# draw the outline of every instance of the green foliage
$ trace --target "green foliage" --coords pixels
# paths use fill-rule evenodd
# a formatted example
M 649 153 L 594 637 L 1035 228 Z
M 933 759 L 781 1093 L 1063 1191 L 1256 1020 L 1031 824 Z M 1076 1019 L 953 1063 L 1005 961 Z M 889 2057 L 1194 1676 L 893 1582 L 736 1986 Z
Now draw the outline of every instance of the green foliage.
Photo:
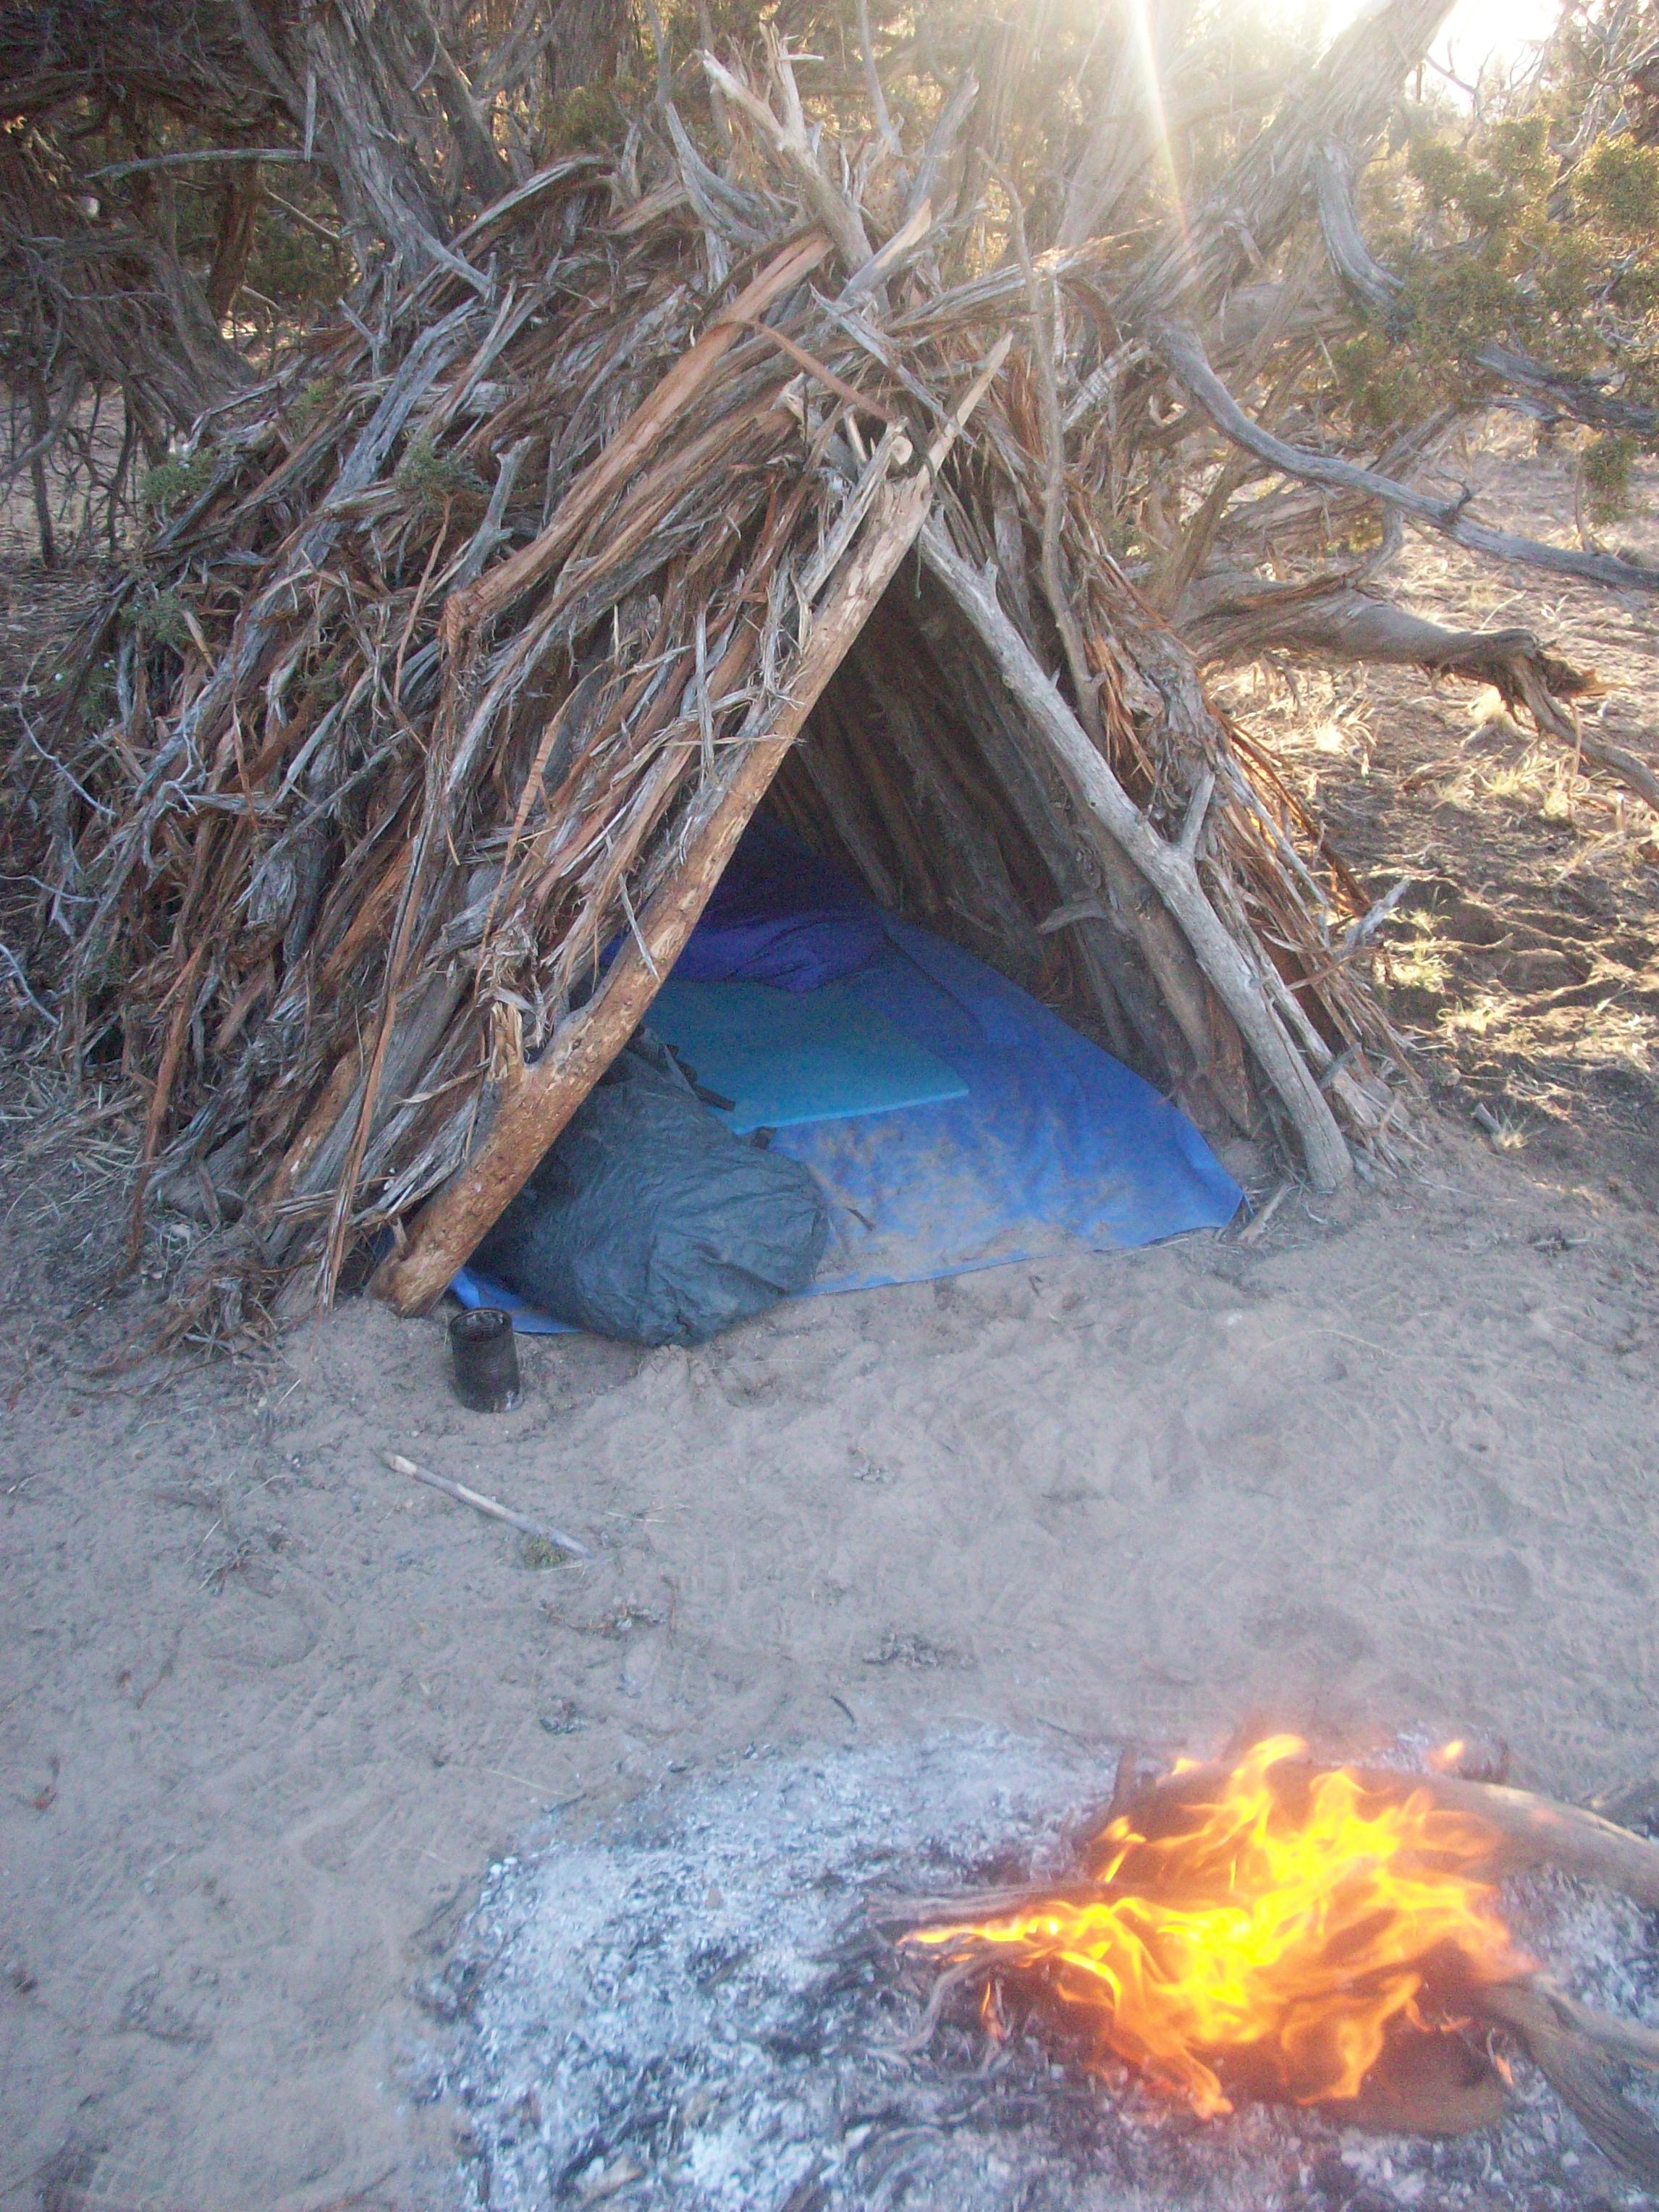
M 286 316 L 330 307 L 349 289 L 354 276 L 353 257 L 343 239 L 335 243 L 319 237 L 268 198 L 262 203 L 244 283 L 276 305 Z M 301 187 L 326 229 L 338 222 L 338 210 L 319 188 Z M 290 192 L 292 171 L 282 171 L 283 192 Z
M 483 495 L 484 488 L 476 475 L 457 454 L 439 452 L 429 431 L 422 430 L 410 440 L 394 472 L 393 483 L 399 493 L 420 509 L 434 512 L 461 496 Z
M 1555 164 L 1549 150 L 1547 118 L 1536 115 L 1500 119 L 1488 125 L 1485 136 L 1485 151 L 1491 167 L 1506 181 L 1534 190 L 1553 180 Z
M 210 447 L 203 447 L 189 456 L 171 456 L 147 470 L 139 486 L 142 505 L 151 516 L 160 520 L 185 510 L 206 490 L 213 475 L 214 456 Z
M 145 644 L 167 646 L 181 652 L 192 641 L 183 602 L 173 591 L 159 591 L 142 599 L 135 610 L 131 624 L 136 634 Z
M 625 110 L 618 85 L 600 83 L 579 86 L 549 96 L 543 108 L 540 130 L 542 160 L 550 162 L 568 154 L 605 149 L 616 144 L 625 128 Z
M 1578 462 L 1586 510 L 1592 521 L 1601 526 L 1618 520 L 1631 512 L 1631 473 L 1639 449 L 1637 439 L 1626 433 L 1606 433 L 1594 439 L 1583 451 Z
M 1367 180 L 1366 230 L 1376 253 L 1401 281 L 1399 299 L 1356 337 L 1331 350 L 1336 394 L 1355 426 L 1382 438 L 1439 404 L 1468 405 L 1489 383 L 1475 358 L 1484 342 L 1524 352 L 1565 375 L 1616 376 L 1623 397 L 1650 404 L 1659 391 L 1659 258 L 1639 249 L 1659 231 L 1659 147 L 1641 146 L 1627 132 L 1580 145 L 1586 93 L 1572 47 L 1528 94 L 1522 112 L 1493 114 L 1476 125 L 1452 110 L 1420 104 L 1408 112 L 1409 139 L 1401 154 L 1374 167 Z M 1602 520 L 1620 513 L 1639 443 L 1601 439 L 1584 478 L 1591 513 Z
M 106 655 L 96 661 L 88 672 L 82 689 L 78 711 L 82 729 L 91 732 L 105 727 L 114 714 L 117 696 L 114 659 Z
M 1379 439 L 1397 424 L 1419 416 L 1433 402 L 1432 385 L 1411 350 L 1399 345 L 1381 329 L 1372 325 L 1330 348 L 1340 392 L 1354 418 Z
M 136 558 L 129 564 L 134 586 L 120 616 L 123 627 L 143 648 L 167 647 L 182 653 L 192 645 L 192 632 L 185 602 L 174 590 L 158 587 L 142 560 Z M 85 708 L 88 726 L 96 726 L 109 717 L 114 685 L 113 661 L 99 664 L 88 682 L 88 696 L 94 689 L 98 694 L 96 703 Z
M 1573 179 L 1574 198 L 1583 213 L 1599 221 L 1624 240 L 1650 240 L 1659 227 L 1659 147 L 1644 146 L 1626 138 L 1603 139 L 1595 146 Z
M 337 396 L 337 386 L 335 378 L 325 377 L 308 381 L 289 403 L 286 411 L 286 425 L 289 434 L 296 446 L 308 437 Z

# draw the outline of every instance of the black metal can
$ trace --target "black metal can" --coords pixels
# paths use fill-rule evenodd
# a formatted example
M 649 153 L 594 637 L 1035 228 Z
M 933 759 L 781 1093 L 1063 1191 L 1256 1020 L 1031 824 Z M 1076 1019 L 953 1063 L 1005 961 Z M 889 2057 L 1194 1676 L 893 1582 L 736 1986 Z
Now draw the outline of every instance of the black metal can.
M 508 1411 L 519 1402 L 520 1376 L 511 1314 L 500 1309 L 479 1308 L 456 1314 L 448 1324 L 454 1394 L 469 1409 L 483 1412 Z

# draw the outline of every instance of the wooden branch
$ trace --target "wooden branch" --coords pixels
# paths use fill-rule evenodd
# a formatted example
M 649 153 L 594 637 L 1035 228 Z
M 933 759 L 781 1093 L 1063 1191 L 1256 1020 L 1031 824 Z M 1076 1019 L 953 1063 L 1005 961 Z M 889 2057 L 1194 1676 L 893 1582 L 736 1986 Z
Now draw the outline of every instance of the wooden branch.
M 1577 733 L 1577 744 L 1583 755 L 1620 781 L 1655 812 L 1659 814 L 1659 774 L 1653 763 L 1581 726 Z
M 1492 685 L 1511 708 L 1523 708 L 1540 732 L 1572 748 L 1622 784 L 1647 806 L 1659 813 L 1659 766 L 1581 724 L 1570 702 L 1600 689 L 1595 679 L 1545 649 L 1532 632 L 1520 629 L 1486 632 L 1452 632 L 1339 580 L 1310 593 L 1306 586 L 1267 584 L 1258 578 L 1238 577 L 1238 604 L 1220 601 L 1178 627 L 1199 660 L 1248 658 L 1267 647 L 1314 655 L 1325 661 L 1416 665 L 1430 672 Z
M 1289 445 L 1253 422 L 1215 374 L 1195 331 L 1188 326 L 1154 321 L 1145 329 L 1146 340 L 1183 391 L 1226 437 L 1285 475 L 1375 498 L 1474 552 L 1600 583 L 1659 592 L 1659 566 L 1650 568 L 1610 556 L 1554 546 L 1487 528 L 1467 520 L 1467 495 L 1445 502 L 1350 461 Z
M 907 222 L 924 205 L 929 204 L 937 189 L 939 173 L 953 152 L 957 136 L 977 97 L 979 84 L 973 69 L 964 69 L 929 135 L 904 209 Z
M 799 185 L 811 212 L 830 234 L 850 273 L 859 271 L 872 257 L 869 241 L 858 212 L 823 173 L 807 137 L 796 99 L 789 103 L 793 112 L 781 122 L 769 104 L 710 53 L 704 51 L 700 58 L 712 84 L 749 120 L 775 157 Z M 774 42 L 774 55 L 781 70 L 787 66 L 787 51 Z
M 1372 258 L 1364 237 L 1352 191 L 1352 169 L 1346 148 L 1331 140 L 1317 150 L 1310 165 L 1320 228 L 1332 268 L 1349 292 L 1373 315 L 1386 316 L 1395 307 L 1403 288 L 1400 279 Z
M 1485 1987 L 1473 1994 L 1479 2009 L 1516 2034 L 1536 2064 L 1606 2155 L 1647 2189 L 1659 2187 L 1659 2131 L 1620 2094 L 1606 2067 L 1609 2057 L 1630 2057 L 1629 2038 L 1645 2042 L 1636 2030 L 1620 2032 L 1623 2024 L 1597 2021 L 1603 2033 L 1587 2033 L 1586 2021 L 1598 2020 L 1537 1983 L 1525 1982 Z M 1650 2057 L 1638 2062 L 1651 2065 Z
M 1392 1767 L 1343 1767 L 1364 1790 L 1396 1800 L 1426 1794 L 1437 1808 L 1479 1823 L 1491 1831 L 1495 1843 L 1491 1869 L 1495 1875 L 1548 1865 L 1577 1878 L 1614 1888 L 1644 1906 L 1659 1909 L 1659 1845 L 1583 1808 L 1568 1805 L 1513 1787 L 1472 1780 L 1455 1774 L 1426 1774 Z M 1226 1767 L 1212 1763 L 1187 1768 L 1152 1783 L 1136 1796 L 1131 1818 L 1142 1826 L 1161 1808 L 1204 1802 L 1227 1779 Z M 1333 1771 L 1329 1765 L 1300 1757 L 1275 1762 L 1272 1775 L 1294 1790 Z
M 1650 2072 L 1659 2072 L 1659 2030 L 1601 2013 L 1579 2002 L 1541 1972 L 1529 1978 L 1527 1988 L 1540 1999 L 1548 2002 L 1562 2027 L 1574 2032 L 1614 2063 L 1637 2066 Z
M 1632 2064 L 1659 2071 L 1659 2033 L 1582 2007 L 1540 1974 L 1459 1990 L 1458 2003 L 1515 2035 L 1601 2149 L 1620 2167 L 1649 2188 L 1659 2184 L 1659 2131 L 1620 2093 L 1609 2068 Z M 1192 1893 L 1172 1887 L 1145 1889 L 1130 1883 L 1074 1881 L 988 1889 L 958 1895 L 872 1893 L 865 1903 L 871 1926 L 901 1944 L 938 1932 L 930 1953 L 942 1968 L 915 2040 L 927 2040 L 951 1991 L 995 1968 L 999 1951 L 971 1931 L 1041 1911 L 1045 1905 L 1067 1903 L 1085 1906 L 1135 1896 L 1172 1911 L 1212 1909 L 1225 1893 Z M 1444 2084 L 1419 2084 L 1430 2093 L 1400 2101 L 1401 2083 L 1390 2084 L 1386 2072 L 1368 2081 L 1358 2106 L 1340 2101 L 1327 2108 L 1334 2115 L 1370 2110 L 1369 2124 L 1430 2132 L 1455 2131 L 1490 2123 L 1499 2115 L 1494 2100 L 1484 2098 L 1473 2113 L 1447 2103 Z
M 1200 313 L 1209 312 L 1252 268 L 1272 258 L 1302 214 L 1312 155 L 1334 135 L 1352 148 L 1366 149 L 1386 126 L 1395 107 L 1401 83 L 1431 46 L 1452 0 L 1382 0 L 1382 4 L 1364 10 L 1334 40 L 1301 84 L 1293 84 L 1271 124 L 1255 136 L 1204 200 L 1173 225 L 1137 274 L 1119 307 L 1120 322 L 1136 325 L 1185 301 Z
M 921 530 L 920 543 L 924 561 L 989 651 L 1033 729 L 1051 749 L 1081 801 L 1150 883 L 1179 924 L 1197 961 L 1291 1118 L 1314 1188 L 1326 1193 L 1343 1187 L 1352 1175 L 1352 1159 L 1328 1101 L 1291 1042 L 1244 954 L 1212 908 L 1191 859 L 1160 836 L 1139 810 L 1023 639 L 1002 611 L 991 585 L 962 558 L 935 521 Z
M 404 1315 L 426 1311 L 517 1193 L 600 1075 L 631 1036 L 684 944 L 782 759 L 914 541 L 932 502 L 935 477 L 950 444 L 1006 358 L 1006 338 L 999 343 L 920 471 L 878 492 L 863 534 L 814 619 L 809 640 L 790 678 L 790 690 L 764 726 L 750 731 L 734 767 L 688 829 L 683 862 L 640 916 L 637 928 L 618 950 L 592 998 L 557 1031 L 544 1054 L 507 1091 L 483 1146 L 418 1216 L 404 1251 L 383 1262 L 371 1287 Z
M 1562 1804 L 1518 1789 L 1466 1780 L 1455 1776 L 1403 1777 L 1388 1770 L 1359 1770 L 1360 1780 L 1368 1788 L 1399 1790 L 1404 1785 L 1427 1790 L 1439 1808 L 1474 1817 L 1493 1829 L 1500 1840 L 1500 1860 L 1505 1869 L 1550 1865 L 1584 1881 L 1611 1887 L 1649 1908 L 1659 1908 L 1659 1845 L 1584 1808 Z
M 896 233 L 849 278 L 840 296 L 840 305 L 849 306 L 877 289 L 915 258 L 933 228 L 931 200 L 924 196 Z
M 459 145 L 468 179 L 487 204 L 497 200 L 514 186 L 513 171 L 495 143 L 489 127 L 488 104 L 480 106 L 468 81 L 449 52 L 439 26 L 425 0 L 413 0 L 430 51 L 430 63 L 444 110 Z
M 885 96 L 885 92 L 874 51 L 867 0 L 857 0 L 857 20 L 866 91 L 870 100 L 872 116 L 882 141 L 890 155 L 902 156 L 903 147 L 891 119 Z
M 605 500 L 627 483 L 669 423 L 707 386 L 726 355 L 750 324 L 809 275 L 830 251 L 830 240 L 816 233 L 793 242 L 777 255 L 679 360 L 566 493 L 547 525 L 534 540 L 468 588 L 446 607 L 446 623 L 455 635 L 475 628 L 500 611 L 563 557 Z
M 579 1559 L 591 1560 L 594 1554 L 590 1547 L 559 1531 L 533 1521 L 494 1498 L 425 1468 L 402 1455 L 383 1449 L 379 1456 L 391 1471 L 422 1483 L 479 1512 Z
M 1065 200 L 1054 241 L 1062 248 L 1075 247 L 1100 234 L 1119 198 L 1154 155 L 1164 118 L 1150 94 L 1149 71 L 1167 82 L 1167 64 L 1190 22 L 1190 6 L 1161 8 L 1141 16 L 1125 8 L 1116 12 L 1117 47 L 1083 149 L 1066 179 Z
M 180 151 L 112 163 L 87 173 L 87 181 L 113 181 L 142 173 L 204 164 L 232 164 L 268 162 L 304 164 L 310 158 L 295 149 L 239 147 Z
M 1063 564 L 1060 543 L 1067 505 L 1064 435 L 1053 348 L 1054 294 L 1045 297 L 1028 246 L 1021 204 L 1012 180 L 1005 178 L 1016 252 L 1025 280 L 1042 442 L 1043 487 L 1040 568 L 1044 596 L 1060 635 L 1081 721 L 1103 759 L 1108 749 L 1097 688 Z M 1140 879 L 1115 839 L 1102 855 L 1116 906 L 1129 921 L 1198 1070 L 1208 1074 L 1215 1058 L 1206 994 L 1189 948 L 1164 908 L 1148 897 Z M 1177 1082 L 1183 1071 L 1170 1071 Z
M 1328 258 L 1340 280 L 1369 312 L 1398 327 L 1404 317 L 1401 280 L 1372 257 L 1363 234 L 1353 195 L 1352 163 L 1341 145 L 1331 141 L 1314 157 L 1312 173 L 1318 215 Z M 1516 349 L 1486 339 L 1473 348 L 1472 360 L 1505 385 L 1540 393 L 1556 410 L 1589 425 L 1626 430 L 1648 439 L 1659 433 L 1659 410 L 1604 392 L 1596 379 L 1561 373 Z
M 1189 592 L 1176 627 L 1200 662 L 1245 660 L 1268 648 L 1314 656 L 1325 662 L 1372 662 L 1421 667 L 1431 674 L 1492 685 L 1512 709 L 1523 708 L 1541 734 L 1575 748 L 1659 813 L 1659 766 L 1581 724 L 1570 702 L 1599 690 L 1595 679 L 1546 649 L 1529 630 L 1451 631 L 1363 591 L 1342 577 L 1289 586 L 1242 574 L 1206 579 Z

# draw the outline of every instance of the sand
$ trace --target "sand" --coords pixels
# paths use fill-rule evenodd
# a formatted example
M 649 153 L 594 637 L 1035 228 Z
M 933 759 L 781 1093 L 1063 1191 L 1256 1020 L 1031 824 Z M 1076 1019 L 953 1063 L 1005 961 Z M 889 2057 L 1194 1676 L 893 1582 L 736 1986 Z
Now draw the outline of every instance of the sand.
M 1151 1752 L 1207 1748 L 1249 1722 L 1294 1724 L 1344 1752 L 1408 1728 L 1507 1739 L 1519 1778 L 1577 1797 L 1657 1771 L 1654 1304 L 1659 926 L 1652 819 L 1408 675 L 1244 690 L 1377 885 L 1414 874 L 1391 962 L 1395 1012 L 1416 1028 L 1437 1098 L 1415 1174 L 1328 1206 L 1291 1196 L 1255 1244 L 1213 1239 L 792 1305 L 701 1351 L 644 1353 L 573 1338 L 526 1346 L 526 1402 L 510 1416 L 471 1416 L 448 1394 L 441 1325 L 350 1304 L 261 1364 L 184 1359 L 97 1376 L 92 1363 L 143 1325 L 151 1285 L 106 1285 L 119 1246 L 131 1121 L 52 1122 L 52 1089 L 27 1069 L 4 1091 L 0 1133 L 0 2207 L 186 2212 L 453 2206 L 463 2182 L 457 2108 L 416 2096 L 442 1970 L 492 1863 L 554 1820 L 575 1834 L 744 1757 L 918 1742 L 990 1726 L 1082 1754 L 1129 1735 Z M 1638 743 L 1651 696 L 1651 613 L 1415 551 L 1418 603 L 1453 620 L 1534 618 L 1620 686 L 1607 727 Z M 532 1566 L 516 1537 L 386 1470 L 389 1446 L 592 1542 L 591 1566 Z M 1571 507 L 1566 465 L 1500 452 L 1484 476 L 1553 528 Z
M 1507 1738 L 1520 1772 L 1545 1787 L 1583 1793 L 1650 1766 L 1656 1742 L 1651 1216 L 1623 1202 L 1541 1184 L 1469 1139 L 1438 1136 L 1416 1178 L 1319 1211 L 1291 1200 L 1256 1247 L 1200 1240 L 788 1306 L 702 1350 L 640 1353 L 574 1338 L 527 1346 L 526 1401 L 510 1415 L 469 1415 L 447 1394 L 441 1322 L 406 1324 L 368 1302 L 344 1306 L 259 1371 L 190 1363 L 100 1382 L 76 1371 L 112 1310 L 58 1327 L 110 1225 L 108 1199 L 60 1178 L 56 1212 L 17 1201 L 3 1233 L 3 1796 L 0 1798 L 0 2203 L 103 2203 L 154 2212 L 445 2203 L 455 2114 L 399 2097 L 399 2063 L 431 2028 L 412 1994 L 453 1939 L 489 1865 L 554 1806 L 579 1820 L 743 1753 L 990 1724 L 1023 1734 L 1200 1748 L 1254 1716 L 1350 1747 L 1407 1723 Z M 512 1534 L 390 1474 L 375 1456 L 387 1444 L 568 1528 L 599 1547 L 592 1565 L 532 1568 Z

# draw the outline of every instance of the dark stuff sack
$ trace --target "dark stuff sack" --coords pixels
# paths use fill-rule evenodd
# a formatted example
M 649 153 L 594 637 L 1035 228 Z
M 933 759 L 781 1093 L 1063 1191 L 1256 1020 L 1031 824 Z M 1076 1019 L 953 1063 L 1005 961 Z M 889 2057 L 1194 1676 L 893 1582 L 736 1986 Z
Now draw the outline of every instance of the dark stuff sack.
M 736 1137 L 701 1103 L 665 1048 L 641 1037 L 619 1055 L 472 1256 L 471 1264 L 561 1320 L 598 1334 L 649 1345 L 699 1343 L 810 1284 L 829 1242 L 830 1216 L 816 1182 L 802 1164 Z

